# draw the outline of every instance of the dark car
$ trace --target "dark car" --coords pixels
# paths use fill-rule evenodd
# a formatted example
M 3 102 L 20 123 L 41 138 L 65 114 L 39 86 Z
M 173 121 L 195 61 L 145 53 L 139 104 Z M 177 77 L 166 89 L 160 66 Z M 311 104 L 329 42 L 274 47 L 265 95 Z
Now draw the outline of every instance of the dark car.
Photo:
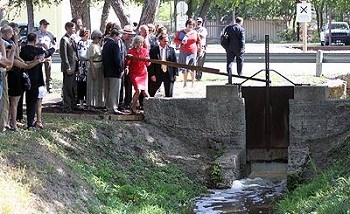
M 27 44 L 26 43 L 27 38 L 26 40 L 26 38 L 29 32 L 28 31 L 28 24 L 26 23 L 18 23 L 18 27 L 20 31 L 19 32 L 20 36 L 19 34 L 19 41 L 21 45 Z M 35 32 L 39 30 L 39 26 L 38 25 L 34 25 L 34 32 Z

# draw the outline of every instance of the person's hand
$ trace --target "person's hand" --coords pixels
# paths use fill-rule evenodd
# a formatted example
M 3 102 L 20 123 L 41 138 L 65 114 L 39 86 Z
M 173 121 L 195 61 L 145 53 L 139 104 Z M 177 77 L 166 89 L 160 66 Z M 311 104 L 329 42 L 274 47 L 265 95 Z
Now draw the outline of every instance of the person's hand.
M 92 80 L 96 80 L 97 78 L 97 76 L 95 72 L 93 72 L 91 76 L 92 78 Z
M 197 54 L 199 56 L 197 57 L 202 57 L 204 52 L 202 51 L 204 50 L 199 50 Z
M 154 74 L 152 77 L 151 75 L 151 80 L 154 82 L 156 82 L 156 76 Z
M 19 39 L 19 37 L 18 33 L 14 33 L 13 37 L 14 41 L 18 41 Z
M 90 66 L 90 71 L 92 80 L 96 80 L 97 78 L 96 72 L 94 67 L 92 66 Z
M 46 45 L 48 44 L 43 43 L 42 45 L 46 51 L 47 50 L 50 48 Z

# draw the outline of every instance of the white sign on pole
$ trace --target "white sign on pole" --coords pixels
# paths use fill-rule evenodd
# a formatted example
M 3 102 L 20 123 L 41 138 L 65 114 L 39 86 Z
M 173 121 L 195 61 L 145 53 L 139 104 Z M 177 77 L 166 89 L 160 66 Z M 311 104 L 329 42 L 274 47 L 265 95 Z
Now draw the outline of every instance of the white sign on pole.
M 185 14 L 188 10 L 188 5 L 187 3 L 183 1 L 179 1 L 176 6 L 177 8 L 177 13 L 180 14 Z
M 178 31 L 185 28 L 186 27 L 185 25 L 188 18 L 188 16 L 187 15 L 179 16 L 179 14 L 176 18 L 176 30 Z
M 312 18 L 312 16 L 311 3 L 307 3 L 303 2 L 304 3 L 297 3 L 297 10 L 296 21 L 299 22 L 311 22 Z

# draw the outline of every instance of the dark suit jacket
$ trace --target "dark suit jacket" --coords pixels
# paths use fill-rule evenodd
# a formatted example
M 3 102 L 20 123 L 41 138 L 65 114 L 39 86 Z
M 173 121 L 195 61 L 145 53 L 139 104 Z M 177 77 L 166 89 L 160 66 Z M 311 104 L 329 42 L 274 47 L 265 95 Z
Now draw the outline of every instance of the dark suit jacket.
M 178 75 L 178 69 L 179 68 L 167 66 L 167 71 L 165 74 L 162 70 L 160 64 L 150 63 L 152 64 L 148 67 L 148 71 L 149 77 L 155 75 L 157 79 L 161 79 L 164 81 L 169 80 L 172 82 L 176 81 L 174 77 Z M 166 61 L 177 62 L 177 60 L 174 48 L 168 46 L 166 49 Z M 161 60 L 160 50 L 159 45 L 157 45 L 151 49 L 149 54 L 151 59 L 157 59 Z M 164 76 L 167 79 L 163 79 Z
M 68 35 L 66 34 L 61 38 L 60 43 L 60 47 L 59 49 L 61 61 L 61 70 L 62 72 L 66 72 L 69 68 L 70 69 L 73 71 L 75 71 L 76 67 L 76 46 L 75 41 Z
M 229 44 L 227 49 L 225 50 L 228 52 L 232 52 L 236 54 L 243 54 L 245 49 L 245 29 L 241 26 L 238 24 L 235 24 L 227 26 L 227 32 L 229 39 Z
M 120 47 L 117 42 L 110 38 L 105 39 L 107 40 L 103 47 L 102 54 L 102 60 L 104 68 L 104 77 L 117 78 L 121 78 L 122 75 L 124 70 L 125 58 L 125 50 L 124 52 L 125 47 L 122 41 L 120 41 Z

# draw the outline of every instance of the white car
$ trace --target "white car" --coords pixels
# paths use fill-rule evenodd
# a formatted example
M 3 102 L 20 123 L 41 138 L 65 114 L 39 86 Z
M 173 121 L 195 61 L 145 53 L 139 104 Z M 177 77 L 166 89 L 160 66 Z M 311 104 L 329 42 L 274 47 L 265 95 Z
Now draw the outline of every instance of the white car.
M 331 22 L 331 43 L 337 44 L 341 44 L 350 45 L 350 29 L 348 23 L 344 22 Z M 329 25 L 328 23 L 322 27 L 322 31 L 320 33 L 321 46 L 327 45 L 329 45 Z

